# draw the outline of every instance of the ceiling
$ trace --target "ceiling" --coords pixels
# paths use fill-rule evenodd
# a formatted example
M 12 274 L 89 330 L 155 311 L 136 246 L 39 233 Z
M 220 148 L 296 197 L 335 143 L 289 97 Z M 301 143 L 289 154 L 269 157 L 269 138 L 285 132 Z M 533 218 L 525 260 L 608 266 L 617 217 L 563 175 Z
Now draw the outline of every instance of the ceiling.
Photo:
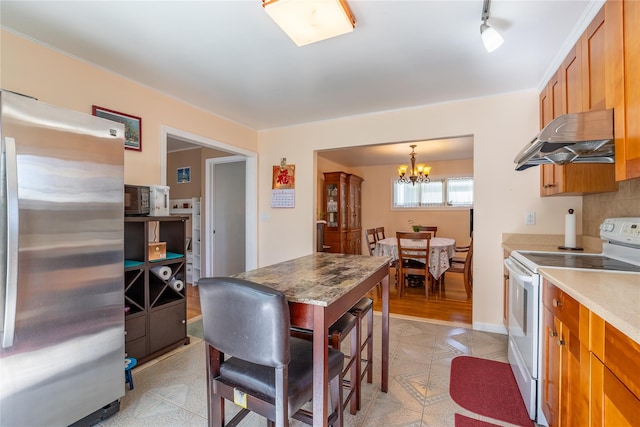
M 557 68 L 560 54 L 575 42 L 572 38 L 600 7 L 602 0 L 493 0 L 489 24 L 501 33 L 506 41 L 497 51 L 486 53 L 479 32 L 483 0 L 455 0 L 347 0 L 357 23 L 352 33 L 298 48 L 275 24 L 264 11 L 259 0 L 195 1 L 23 1 L 1 0 L 0 5 L 0 23 L 2 28 L 108 70 L 175 98 L 256 130 L 261 130 L 344 117 L 498 94 L 541 87 L 550 70 Z M 321 156 L 346 166 L 355 166 L 406 163 L 411 149 L 407 143 L 321 152 Z M 442 160 L 473 158 L 473 144 L 471 136 L 458 139 L 416 142 L 417 159 Z M 168 152 L 193 148 L 187 141 L 168 140 Z

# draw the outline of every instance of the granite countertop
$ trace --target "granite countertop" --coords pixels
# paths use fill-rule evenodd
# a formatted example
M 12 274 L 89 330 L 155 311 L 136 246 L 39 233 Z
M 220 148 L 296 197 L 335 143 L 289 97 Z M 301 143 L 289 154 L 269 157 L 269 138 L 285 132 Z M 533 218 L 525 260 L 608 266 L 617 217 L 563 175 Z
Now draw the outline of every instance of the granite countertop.
M 640 274 L 632 273 L 599 272 L 595 271 L 559 268 L 540 267 L 539 273 L 591 311 L 596 314 L 640 345 Z
M 284 293 L 288 301 L 323 306 L 328 306 L 369 278 L 372 274 L 382 268 L 388 268 L 391 258 L 387 257 L 340 254 L 335 253 L 318 252 L 313 254 L 245 272 L 232 276 L 265 285 Z

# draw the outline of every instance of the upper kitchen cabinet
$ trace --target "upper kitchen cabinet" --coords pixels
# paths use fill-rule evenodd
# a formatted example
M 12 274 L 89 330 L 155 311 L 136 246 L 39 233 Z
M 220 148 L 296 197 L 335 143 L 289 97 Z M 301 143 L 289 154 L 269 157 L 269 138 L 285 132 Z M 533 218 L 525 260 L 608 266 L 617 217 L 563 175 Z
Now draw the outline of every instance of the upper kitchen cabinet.
M 607 108 L 614 108 L 615 150 L 616 161 L 615 168 L 615 176 L 618 181 L 640 178 L 640 113 L 640 52 L 640 2 L 633 0 L 608 0 L 604 7 L 607 24 L 605 31 L 606 72 L 607 76 L 605 90 Z
M 603 8 L 593 20 L 585 32 L 568 54 L 559 69 L 547 84 L 540 96 L 540 108 L 541 128 L 545 126 L 552 120 L 563 114 L 577 113 L 597 109 L 605 109 L 605 89 L 607 80 L 605 70 L 605 11 Z M 564 165 L 546 164 L 540 166 L 541 179 L 540 196 L 569 195 L 578 195 L 602 192 L 617 191 L 614 164 L 579 164 L 571 163 Z

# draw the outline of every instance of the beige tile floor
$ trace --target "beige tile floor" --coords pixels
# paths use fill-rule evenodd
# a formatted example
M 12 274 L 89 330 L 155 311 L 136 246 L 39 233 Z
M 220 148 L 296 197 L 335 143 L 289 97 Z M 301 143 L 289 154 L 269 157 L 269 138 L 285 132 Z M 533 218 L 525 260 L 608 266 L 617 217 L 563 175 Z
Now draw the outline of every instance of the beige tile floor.
M 364 383 L 362 409 L 354 416 L 345 411 L 345 426 L 385 426 L 454 426 L 454 414 L 457 413 L 503 426 L 510 424 L 473 414 L 458 405 L 449 397 L 449 377 L 451 360 L 458 355 L 469 355 L 507 362 L 507 340 L 506 335 L 475 331 L 462 326 L 447 324 L 438 324 L 418 319 L 394 317 L 390 318 L 390 381 L 388 393 L 380 392 L 380 336 L 379 327 L 380 317 L 376 314 L 374 332 L 374 384 Z M 191 324 L 188 332 L 194 336 L 190 344 L 133 370 L 134 390 L 126 389 L 126 396 L 122 399 L 120 412 L 98 425 L 106 427 L 119 426 L 206 426 L 207 407 L 206 400 L 204 343 L 194 335 L 202 336 L 197 324 Z M 241 426 L 266 426 L 265 419 L 252 414 L 243 421 Z M 230 402 L 227 406 L 229 413 L 234 411 Z M 296 421 L 291 424 L 295 426 L 304 425 Z

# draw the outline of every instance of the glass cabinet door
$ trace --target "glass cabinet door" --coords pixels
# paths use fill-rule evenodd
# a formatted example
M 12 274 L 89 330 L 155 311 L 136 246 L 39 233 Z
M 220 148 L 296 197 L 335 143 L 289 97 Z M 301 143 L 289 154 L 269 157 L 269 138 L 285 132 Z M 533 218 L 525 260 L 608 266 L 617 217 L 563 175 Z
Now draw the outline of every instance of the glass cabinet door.
M 328 227 L 338 227 L 338 188 L 336 184 L 327 184 L 326 187 L 326 213 L 327 211 L 326 219 Z

